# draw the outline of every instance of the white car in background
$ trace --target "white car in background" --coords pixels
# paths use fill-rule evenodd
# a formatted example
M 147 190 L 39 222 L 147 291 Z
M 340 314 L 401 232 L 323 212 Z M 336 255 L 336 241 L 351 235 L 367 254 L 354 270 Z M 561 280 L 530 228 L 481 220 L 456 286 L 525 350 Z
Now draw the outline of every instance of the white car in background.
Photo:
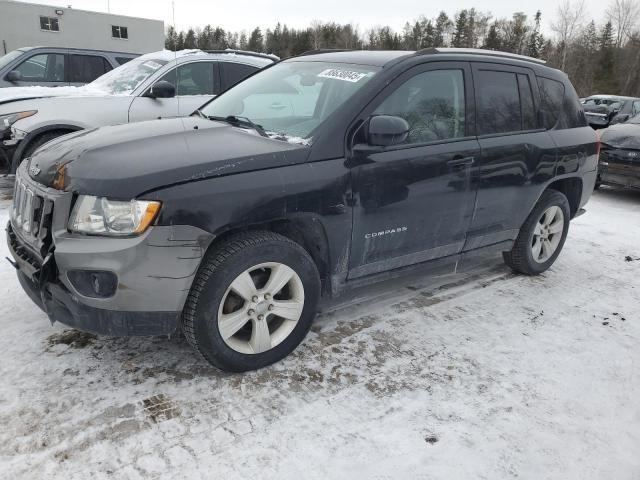
M 3 143 L 0 159 L 10 163 L 10 172 L 15 172 L 21 161 L 31 155 L 36 149 L 54 138 L 74 131 L 124 123 L 189 115 L 213 97 L 261 69 L 276 62 L 278 58 L 274 56 L 235 50 L 210 51 L 184 50 L 179 52 L 164 51 L 143 55 L 109 72 L 87 85 L 80 87 L 37 87 L 5 88 L 0 90 L 0 139 Z

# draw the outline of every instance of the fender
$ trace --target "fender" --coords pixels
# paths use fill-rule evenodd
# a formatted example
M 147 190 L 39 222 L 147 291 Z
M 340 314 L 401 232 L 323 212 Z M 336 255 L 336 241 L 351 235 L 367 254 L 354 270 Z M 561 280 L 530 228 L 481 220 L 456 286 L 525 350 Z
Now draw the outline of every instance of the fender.
M 23 153 L 32 141 L 40 135 L 47 132 L 57 130 L 68 130 L 72 132 L 82 130 L 85 128 L 74 125 L 66 124 L 53 124 L 41 127 L 28 133 L 18 145 L 13 154 L 11 165 L 11 172 L 14 173 L 19 165 L 22 158 Z

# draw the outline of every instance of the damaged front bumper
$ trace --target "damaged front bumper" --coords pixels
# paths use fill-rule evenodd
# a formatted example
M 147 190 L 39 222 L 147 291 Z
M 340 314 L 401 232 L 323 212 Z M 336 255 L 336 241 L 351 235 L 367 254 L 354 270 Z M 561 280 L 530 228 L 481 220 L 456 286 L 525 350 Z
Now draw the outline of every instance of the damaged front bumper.
M 17 174 L 17 198 L 28 193 L 30 199 L 12 212 L 11 220 L 7 226 L 7 241 L 22 287 L 32 300 L 46 312 L 52 322 L 59 322 L 74 328 L 98 334 L 118 336 L 172 334 L 178 326 L 181 313 L 202 258 L 214 236 L 198 228 L 187 226 L 154 226 L 138 237 L 113 238 L 73 234 L 67 230 L 66 225 L 74 194 L 50 189 L 28 178 L 23 164 Z M 106 292 L 95 283 L 93 274 L 104 275 L 111 279 Z M 23 205 L 34 205 L 32 212 Z M 33 227 L 23 228 L 31 222 Z
M 147 336 L 172 334 L 178 328 L 181 311 L 136 311 L 114 310 L 92 306 L 85 303 L 81 297 L 69 289 L 64 283 L 59 280 L 60 273 L 52 256 L 41 263 L 27 252 L 26 247 L 20 244 L 10 224 L 7 227 L 7 240 L 21 286 L 33 302 L 46 313 L 52 323 L 57 322 L 76 329 L 97 334 L 113 336 Z

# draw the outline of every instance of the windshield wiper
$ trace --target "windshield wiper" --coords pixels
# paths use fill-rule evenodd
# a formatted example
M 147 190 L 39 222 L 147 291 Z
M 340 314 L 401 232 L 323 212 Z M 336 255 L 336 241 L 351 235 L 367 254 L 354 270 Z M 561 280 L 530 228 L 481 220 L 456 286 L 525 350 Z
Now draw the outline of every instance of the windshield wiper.
M 255 123 L 246 117 L 231 115 L 225 117 L 217 116 L 206 116 L 209 120 L 225 122 L 230 124 L 233 126 L 244 127 L 248 127 L 253 129 L 257 132 L 262 136 L 268 138 L 269 136 L 261 125 Z

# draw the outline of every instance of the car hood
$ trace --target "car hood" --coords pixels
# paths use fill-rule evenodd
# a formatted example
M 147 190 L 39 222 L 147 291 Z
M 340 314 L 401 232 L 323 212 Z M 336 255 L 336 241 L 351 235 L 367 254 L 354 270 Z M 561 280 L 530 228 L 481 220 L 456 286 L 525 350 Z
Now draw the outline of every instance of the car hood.
M 158 120 L 79 131 L 59 138 L 48 143 L 33 155 L 28 166 L 29 175 L 35 180 L 45 185 L 79 193 L 123 199 L 135 198 L 149 191 L 176 184 L 248 171 L 270 168 L 304 162 L 310 149 L 304 145 L 260 136 L 255 131 L 194 117 Z
M 617 124 L 603 130 L 600 136 L 600 141 L 605 144 L 615 148 L 630 149 L 640 149 L 640 124 L 625 123 L 623 124 Z
M 16 87 L 0 88 L 0 105 L 2 105 L 24 100 L 29 100 L 41 98 L 58 97 L 68 97 L 105 96 L 109 93 L 87 85 L 79 87 L 66 86 L 56 87 L 43 87 L 39 86 L 21 87 Z

